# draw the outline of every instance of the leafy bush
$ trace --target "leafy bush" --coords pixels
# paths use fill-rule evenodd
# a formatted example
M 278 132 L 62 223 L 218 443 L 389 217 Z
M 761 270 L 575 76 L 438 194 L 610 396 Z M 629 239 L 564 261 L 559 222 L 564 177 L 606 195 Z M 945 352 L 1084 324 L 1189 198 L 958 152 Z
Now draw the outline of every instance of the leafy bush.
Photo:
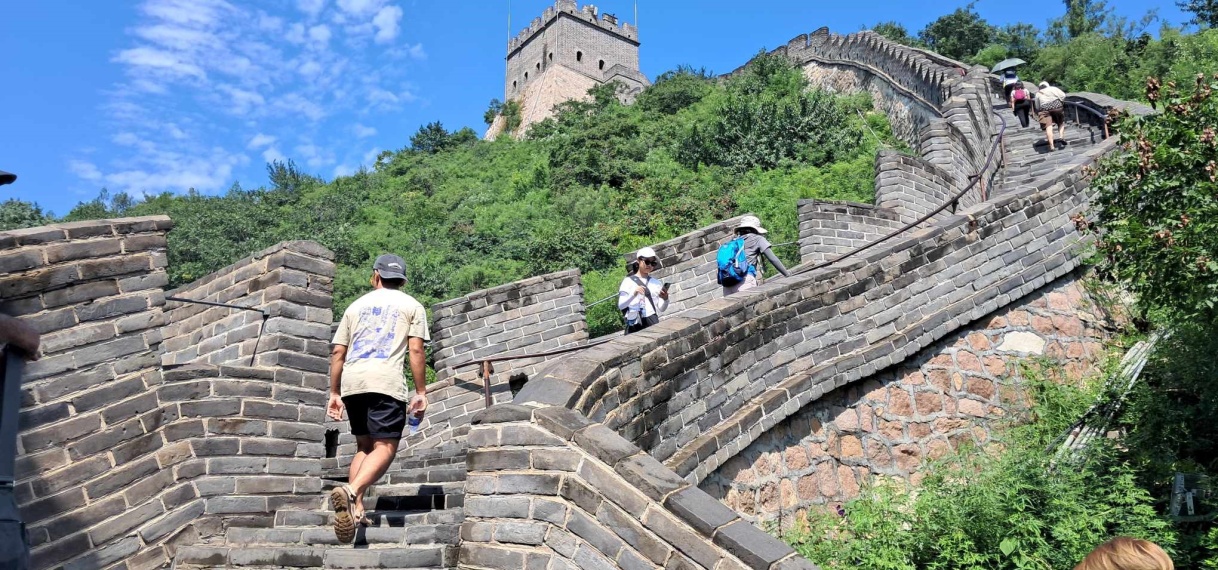
M 1048 447 L 1094 400 L 1096 389 L 1079 389 L 1031 377 L 1031 393 L 1034 403 L 1024 418 L 1027 423 L 1007 427 L 997 446 L 986 449 L 964 447 L 931 466 L 916 493 L 899 483 L 881 481 L 844 506 L 844 514 L 813 512 L 804 525 L 785 536 L 801 553 L 826 568 L 895 569 L 1054 569 L 1074 567 L 1089 550 L 1116 534 L 1150 539 L 1171 550 L 1177 541 L 1174 530 L 1155 512 L 1150 495 L 1137 482 L 1136 471 L 1121 457 L 1117 449 L 1102 442 L 1069 463 L 1051 465 L 1056 449 Z
M 1163 90 L 1155 79 L 1148 82 L 1148 99 L 1158 104 L 1164 112 L 1141 118 L 1125 118 L 1117 124 L 1126 151 L 1105 160 L 1093 185 L 1101 190 L 1098 197 L 1101 242 L 1099 246 L 1104 266 L 1134 293 L 1145 310 L 1165 312 L 1172 319 L 1211 322 L 1218 320 L 1218 132 L 1218 98 L 1212 94 L 1218 84 L 1199 74 L 1191 91 L 1182 93 L 1171 82 Z

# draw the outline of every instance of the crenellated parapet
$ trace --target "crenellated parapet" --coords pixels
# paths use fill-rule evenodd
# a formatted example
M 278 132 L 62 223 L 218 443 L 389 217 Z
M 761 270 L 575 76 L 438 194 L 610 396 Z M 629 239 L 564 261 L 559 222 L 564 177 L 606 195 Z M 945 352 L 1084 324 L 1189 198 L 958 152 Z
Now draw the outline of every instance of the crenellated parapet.
M 589 4 L 582 6 L 578 6 L 575 0 L 557 0 L 554 6 L 545 8 L 541 16 L 530 21 L 529 25 L 508 42 L 507 51 L 510 57 L 512 53 L 527 43 L 563 14 L 589 24 L 614 35 L 637 44 L 639 40 L 637 27 L 631 23 L 620 21 L 616 15 L 606 13 L 601 14 L 595 5 Z

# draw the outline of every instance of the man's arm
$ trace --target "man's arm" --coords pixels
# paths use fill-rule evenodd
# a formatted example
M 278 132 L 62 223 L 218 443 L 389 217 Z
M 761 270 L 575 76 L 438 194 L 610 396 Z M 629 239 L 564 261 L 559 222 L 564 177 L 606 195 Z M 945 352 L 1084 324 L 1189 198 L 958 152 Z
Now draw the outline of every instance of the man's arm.
M 344 408 L 341 398 L 341 377 L 347 350 L 347 346 L 339 344 L 333 345 L 330 357 L 330 384 L 328 410 L 328 414 L 331 419 L 337 420 L 341 420 Z
M 423 338 L 411 336 L 408 340 L 409 363 L 415 386 L 416 394 L 410 402 L 409 411 L 412 415 L 426 410 L 428 403 L 426 397 L 426 358 Z

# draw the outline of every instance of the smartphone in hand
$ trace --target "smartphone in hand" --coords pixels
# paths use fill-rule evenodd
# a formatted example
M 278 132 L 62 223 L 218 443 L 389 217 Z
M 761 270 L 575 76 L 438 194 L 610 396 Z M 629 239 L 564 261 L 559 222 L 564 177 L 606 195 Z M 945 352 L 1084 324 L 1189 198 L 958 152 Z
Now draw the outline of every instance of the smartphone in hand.
M 671 284 L 666 282 L 662 284 L 661 292 L 667 293 L 669 289 L 670 285 Z

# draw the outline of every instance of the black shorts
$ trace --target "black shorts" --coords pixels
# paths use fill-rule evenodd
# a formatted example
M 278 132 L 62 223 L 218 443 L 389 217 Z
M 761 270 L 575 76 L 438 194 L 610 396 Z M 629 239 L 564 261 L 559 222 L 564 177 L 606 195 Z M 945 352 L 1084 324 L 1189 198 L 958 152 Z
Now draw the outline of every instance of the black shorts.
M 349 418 L 351 433 L 356 436 L 369 436 L 375 439 L 400 439 L 407 421 L 407 404 L 384 394 L 368 392 L 342 397 Z

